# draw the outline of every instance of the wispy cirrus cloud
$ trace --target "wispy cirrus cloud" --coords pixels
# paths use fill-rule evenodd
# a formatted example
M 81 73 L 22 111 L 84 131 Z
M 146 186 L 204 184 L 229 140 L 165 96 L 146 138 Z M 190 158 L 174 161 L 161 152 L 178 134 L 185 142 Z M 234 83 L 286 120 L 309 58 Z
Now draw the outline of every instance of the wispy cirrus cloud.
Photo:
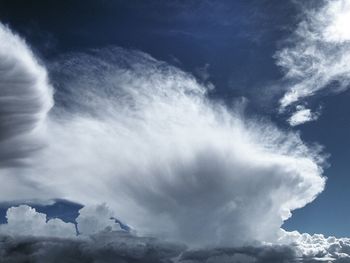
M 325 90 L 335 93 L 340 92 L 349 88 L 350 80 L 350 67 L 348 62 L 350 58 L 350 35 L 348 30 L 350 13 L 350 1 L 346 0 L 329 0 L 322 2 L 318 5 L 311 8 L 300 2 L 300 4 L 303 16 L 294 33 L 287 39 L 285 48 L 279 50 L 276 54 L 277 64 L 285 71 L 286 91 L 285 95 L 280 99 L 280 111 L 282 112 L 289 108 L 293 108 L 294 105 L 300 105 L 300 101 L 319 94 Z M 313 118 L 306 118 L 303 122 L 313 120 Z

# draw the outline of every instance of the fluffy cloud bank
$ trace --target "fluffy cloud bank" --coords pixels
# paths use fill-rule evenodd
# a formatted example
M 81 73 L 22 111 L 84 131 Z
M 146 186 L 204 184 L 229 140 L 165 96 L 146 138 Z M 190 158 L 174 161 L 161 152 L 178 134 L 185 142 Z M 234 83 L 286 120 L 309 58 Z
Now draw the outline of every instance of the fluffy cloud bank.
M 88 207 L 84 207 L 79 210 L 79 215 L 76 220 L 77 224 L 77 230 L 75 224 L 65 222 L 57 218 L 47 219 L 46 215 L 37 211 L 33 208 L 27 205 L 21 205 L 17 207 L 12 207 L 8 209 L 6 214 L 7 224 L 0 224 L 0 233 L 5 235 L 18 236 L 64 237 L 66 238 L 78 236 L 76 234 L 86 236 L 98 233 L 105 230 L 112 231 L 121 230 L 119 223 L 116 222 L 112 211 L 110 211 L 106 205 L 104 204 Z
M 340 92 L 348 88 L 350 83 L 350 67 L 348 62 L 350 59 L 350 35 L 348 30 L 350 22 L 350 0 L 328 0 L 323 2 L 316 8 L 309 8 L 301 3 L 303 11 L 303 19 L 299 24 L 293 35 L 288 40 L 287 47 L 276 53 L 277 64 L 283 68 L 285 72 L 285 79 L 288 84 L 286 93 L 280 101 L 280 110 L 284 112 L 287 107 L 291 107 L 296 104 L 301 100 L 320 93 L 323 90 L 334 92 Z M 303 122 L 313 120 L 313 118 L 303 118 Z M 295 114 L 291 118 L 297 118 Z M 297 115 L 301 114 L 297 111 Z M 289 122 L 293 125 L 294 122 Z
M 25 205 L 9 208 L 7 212 L 7 223 L 0 225 L 0 262 L 44 262 L 48 263 L 53 262 L 97 262 L 179 262 L 187 263 L 212 262 L 218 263 L 235 262 L 247 263 L 252 262 L 317 262 L 321 261 L 334 262 L 350 262 L 350 238 L 344 238 L 326 237 L 318 235 L 301 234 L 297 232 L 288 232 L 281 230 L 278 241 L 274 243 L 262 243 L 249 246 L 202 248 L 198 249 L 189 249 L 184 244 L 167 242 L 155 238 L 138 236 L 126 231 L 122 231 L 113 218 L 113 213 L 104 204 L 95 206 L 82 208 L 77 219 L 77 232 L 74 224 L 64 222 L 59 219 L 47 219 L 45 214 L 37 212 L 29 206 Z
M 321 234 L 317 234 L 311 235 L 306 233 L 300 234 L 298 231 L 288 232 L 281 230 L 281 236 L 278 243 L 293 246 L 296 257 L 306 260 L 325 261 L 333 262 L 331 261 L 342 262 L 350 262 L 350 238 L 344 238 L 326 237 Z
M 293 209 L 299 208 L 310 202 L 323 190 L 325 181 L 321 174 L 323 158 L 318 149 L 308 147 L 302 142 L 297 133 L 284 132 L 263 120 L 248 118 L 218 102 L 210 101 L 206 95 L 208 87 L 200 83 L 191 75 L 141 52 L 114 48 L 67 55 L 49 66 L 51 79 L 56 88 L 55 106 L 46 119 L 46 147 L 31 155 L 31 162 L 28 166 L 2 170 L 6 175 L 0 187 L 0 200 L 44 198 L 64 198 L 88 205 L 106 202 L 116 216 L 134 228 L 141 235 L 149 235 L 184 242 L 193 245 L 237 245 L 248 244 L 258 241 L 277 241 L 282 222 L 290 217 Z M 82 232 L 95 231 L 108 221 L 114 230 L 115 222 L 109 219 L 96 220 L 88 217 L 77 223 L 89 225 Z M 2 41 L 10 41 L 14 36 L 8 31 L 9 36 Z M 11 77 L 13 82 L 18 78 L 19 72 Z M 50 87 L 46 86 L 45 94 L 50 94 Z M 47 98 L 47 105 L 51 104 L 51 98 Z M 12 107 L 19 107 L 23 104 L 19 103 Z
M 61 237 L 72 237 L 76 235 L 75 225 L 71 223 L 66 223 L 59 219 L 53 219 L 47 220 L 46 214 L 39 213 L 33 208 L 26 205 L 22 205 L 18 207 L 13 207 L 9 208 L 6 215 L 7 223 L 0 225 L 0 233 L 10 235 L 38 236 Z

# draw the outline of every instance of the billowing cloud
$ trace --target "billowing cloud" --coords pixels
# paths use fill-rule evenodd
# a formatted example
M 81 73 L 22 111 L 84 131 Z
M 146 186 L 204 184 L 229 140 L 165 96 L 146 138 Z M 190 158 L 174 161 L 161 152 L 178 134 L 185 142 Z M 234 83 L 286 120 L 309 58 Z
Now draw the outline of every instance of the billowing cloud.
M 7 223 L 4 224 L 0 224 L 0 234 L 15 236 L 37 236 L 60 237 L 66 237 L 64 238 L 74 237 L 78 235 L 83 236 L 87 236 L 106 231 L 112 231 L 121 230 L 120 224 L 116 222 L 113 212 L 104 204 L 99 204 L 101 205 L 86 206 L 79 210 L 79 215 L 76 219 L 76 224 L 65 222 L 58 218 L 54 218 L 48 219 L 46 214 L 38 212 L 33 208 L 28 205 L 22 205 L 10 207 L 7 211 L 6 216 Z
M 115 48 L 66 55 L 49 67 L 52 80 L 56 87 L 55 104 L 46 121 L 46 147 L 32 155 L 31 165 L 4 170 L 4 182 L 0 186 L 0 200 L 46 198 L 65 198 L 89 206 L 106 202 L 116 217 L 131 226 L 140 235 L 148 235 L 185 242 L 191 245 L 240 245 L 257 241 L 276 241 L 279 237 L 279 231 L 283 221 L 290 217 L 293 209 L 299 208 L 310 202 L 323 190 L 325 181 L 322 175 L 322 156 L 317 148 L 310 148 L 302 142 L 297 133 L 281 131 L 268 122 L 244 116 L 220 103 L 209 100 L 206 95 L 208 87 L 200 83 L 191 75 L 141 52 Z M 78 224 L 88 223 L 93 233 L 100 229 L 102 221 L 90 216 L 90 210 L 82 210 L 82 219 Z M 108 221 L 110 228 L 115 229 L 116 223 L 108 217 L 103 223 Z M 11 77 L 13 81 L 18 78 L 19 72 Z M 87 227 L 82 229 L 82 233 L 90 231 Z M 51 98 L 47 97 L 47 104 L 51 104 Z
M 77 219 L 76 218 L 79 234 L 86 235 L 90 235 L 95 234 L 107 229 L 111 231 L 114 230 L 121 230 L 120 225 L 115 220 L 115 215 L 109 209 L 105 204 L 93 206 L 88 207 L 84 207 L 79 211 L 79 215 Z
M 61 237 L 71 237 L 76 236 L 76 232 L 75 225 L 71 223 L 66 223 L 61 220 L 56 218 L 47 220 L 47 218 L 45 214 L 37 212 L 34 208 L 26 205 L 21 205 L 17 207 L 12 207 L 8 209 L 6 215 L 7 223 L 0 225 L 0 232 L 1 234 L 17 236 L 19 235 L 28 236 L 38 236 Z
M 325 237 L 325 236 L 321 234 L 317 234 L 311 235 L 307 233 L 300 234 L 298 231 L 288 232 L 281 230 L 281 234 L 278 243 L 288 245 L 292 245 L 296 255 L 298 258 L 302 258 L 305 260 L 312 260 L 325 261 L 334 262 L 332 261 L 341 262 L 350 262 L 350 239 L 348 238 Z
M 322 5 L 312 9 L 305 6 L 301 3 L 303 12 L 303 18 L 292 35 L 288 40 L 285 48 L 277 52 L 276 56 L 278 65 L 282 67 L 285 72 L 285 79 L 288 84 L 286 93 L 280 101 L 280 110 L 284 111 L 287 107 L 304 99 L 319 93 L 323 90 L 334 92 L 339 92 L 349 88 L 350 80 L 350 67 L 348 62 L 350 59 L 350 35 L 348 30 L 350 13 L 350 0 L 328 0 L 322 2 Z
M 9 208 L 7 212 L 7 223 L 0 225 L 0 262 L 25 262 L 29 260 L 36 262 L 56 262 L 57 260 L 71 262 L 182 262 L 186 263 L 213 262 L 217 263 L 234 262 L 317 262 L 321 261 L 334 262 L 350 262 L 350 238 L 325 237 L 319 234 L 311 235 L 304 233 L 280 231 L 278 240 L 273 243 L 256 243 L 250 246 L 218 247 L 190 249 L 183 244 L 167 242 L 163 240 L 150 237 L 137 236 L 132 233 L 120 230 L 110 218 L 114 215 L 104 204 L 95 206 L 82 208 L 77 219 L 77 228 L 80 233 L 78 237 L 74 224 L 64 222 L 59 219 L 47 219 L 45 214 L 37 212 L 29 206 L 25 205 Z
M 5 26 L 0 23 L 0 166 L 7 166 L 15 164 L 18 165 L 20 161 L 24 161 L 30 153 L 40 147 L 42 143 L 43 123 L 47 113 L 53 104 L 52 95 L 52 89 L 49 85 L 45 68 L 40 65 L 35 57 L 24 41 Z

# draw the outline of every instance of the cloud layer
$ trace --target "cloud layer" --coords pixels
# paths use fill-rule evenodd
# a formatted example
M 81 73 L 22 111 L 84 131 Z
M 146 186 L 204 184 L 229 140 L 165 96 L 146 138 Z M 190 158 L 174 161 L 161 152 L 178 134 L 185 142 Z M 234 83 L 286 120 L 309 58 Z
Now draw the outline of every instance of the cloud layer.
M 302 100 L 320 93 L 321 91 L 325 90 L 333 92 L 340 92 L 348 88 L 350 83 L 350 67 L 348 62 L 350 59 L 350 36 L 349 32 L 350 0 L 329 0 L 321 1 L 321 6 L 310 8 L 304 4 L 300 3 L 303 14 L 302 19 L 292 36 L 287 40 L 286 47 L 276 53 L 277 63 L 285 72 L 285 81 L 287 82 L 286 93 L 280 101 L 280 111 L 284 111 L 288 108 L 299 104 Z M 304 118 L 303 122 L 313 120 L 313 118 Z M 294 114 L 291 118 L 298 118 Z M 295 114 L 300 115 L 297 110 Z
M 225 262 L 314 262 L 321 260 L 344 262 L 350 261 L 350 238 L 325 237 L 319 234 L 311 235 L 304 233 L 280 231 L 278 240 L 273 243 L 259 243 L 249 246 L 225 247 L 189 249 L 184 245 L 177 243 L 170 243 L 154 238 L 137 236 L 129 231 L 122 231 L 119 224 L 113 219 L 114 215 L 105 204 L 81 208 L 76 220 L 77 224 L 67 223 L 55 218 L 47 220 L 46 215 L 39 212 L 27 205 L 14 206 L 9 208 L 6 215 L 7 223 L 0 225 L 0 261 L 13 260 L 12 262 L 24 261 L 30 258 L 36 262 L 55 262 L 58 258 L 60 261 L 79 262 L 89 259 L 93 261 L 104 260 L 103 262 L 115 262 L 116 258 L 130 262 L 214 262 L 218 263 Z
M 255 263 L 288 262 L 350 262 L 350 244 L 349 239 L 337 239 L 333 237 L 326 238 L 321 235 L 311 235 L 294 233 L 294 239 L 300 243 L 278 244 L 268 244 L 256 246 L 224 247 L 193 249 L 189 249 L 182 244 L 167 242 L 158 239 L 146 237 L 139 237 L 123 231 L 104 231 L 88 237 L 78 238 L 66 238 L 19 236 L 0 236 L 0 261 L 6 263 L 11 262 L 43 262 L 47 263 L 60 262 L 102 262 L 155 263 L 159 262 L 168 263 L 172 262 L 185 263 Z

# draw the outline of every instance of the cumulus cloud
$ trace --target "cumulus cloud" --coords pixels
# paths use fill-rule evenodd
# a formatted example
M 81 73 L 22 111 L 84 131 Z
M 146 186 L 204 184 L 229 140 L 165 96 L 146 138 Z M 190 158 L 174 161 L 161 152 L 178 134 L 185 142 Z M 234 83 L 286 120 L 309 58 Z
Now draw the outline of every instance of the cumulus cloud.
M 60 237 L 87 236 L 106 231 L 128 230 L 127 231 L 132 233 L 132 229 L 128 229 L 126 225 L 121 226 L 122 223 L 117 219 L 115 217 L 114 213 L 108 208 L 106 204 L 102 204 L 90 206 L 86 206 L 80 209 L 78 217 L 75 220 L 76 224 L 65 222 L 58 218 L 54 218 L 48 219 L 45 213 L 36 212 L 36 209 L 26 204 L 15 206 L 13 206 L 7 209 L 6 216 L 7 223 L 3 224 L 0 224 L 0 234 L 3 234 L 15 236 L 41 236 Z
M 199 83 L 193 76 L 141 52 L 115 48 L 65 55 L 60 60 L 48 67 L 56 88 L 55 104 L 46 121 L 46 136 L 47 146 L 33 156 L 29 166 L 6 170 L 6 183 L 0 185 L 0 200 L 36 198 L 63 198 L 91 206 L 105 202 L 109 205 L 115 216 L 128 224 L 141 235 L 150 235 L 185 242 L 191 245 L 238 245 L 260 241 L 275 241 L 279 236 L 279 230 L 284 220 L 290 217 L 293 209 L 299 208 L 310 202 L 323 190 L 325 181 L 321 174 L 323 158 L 318 149 L 310 148 L 302 142 L 297 133 L 281 131 L 265 121 L 246 117 L 220 103 L 211 101 L 205 96 L 209 87 Z M 113 230 L 118 226 L 109 218 L 102 222 L 91 216 L 88 209 L 82 211 L 81 225 L 87 222 L 91 229 L 85 228 L 81 232 L 95 233 L 107 222 Z M 47 97 L 47 105 L 51 104 L 51 97 Z M 102 209 L 101 214 L 112 215 Z M 18 79 L 19 72 L 12 76 Z
M 323 90 L 327 90 L 333 92 L 339 92 L 349 88 L 350 80 L 350 67 L 348 62 L 350 58 L 350 36 L 349 34 L 350 0 L 328 0 L 316 8 L 308 8 L 302 4 L 303 14 L 303 19 L 299 24 L 294 33 L 288 40 L 286 47 L 276 53 L 277 64 L 282 67 L 285 72 L 285 79 L 288 84 L 286 88 L 287 91 L 280 101 L 280 110 L 283 111 L 289 106 L 301 100 L 319 93 Z
M 281 230 L 281 234 L 278 241 L 280 244 L 291 245 L 293 246 L 297 257 L 302 258 L 305 260 L 325 261 L 327 260 L 331 262 L 335 261 L 338 262 L 350 262 L 350 239 L 348 238 L 325 237 L 325 236 L 321 234 L 317 234 L 311 235 L 307 233 L 300 234 L 298 231 L 288 232 Z
M 29 156 L 31 152 L 40 147 L 41 144 L 43 123 L 47 113 L 53 104 L 52 95 L 52 89 L 49 85 L 45 68 L 40 65 L 35 57 L 24 41 L 5 26 L 0 23 L 0 166 L 18 165 L 19 161 L 23 161 Z
M 120 224 L 116 222 L 114 214 L 108 208 L 105 203 L 101 205 L 83 207 L 79 212 L 79 216 L 76 220 L 78 229 L 80 234 L 87 235 L 95 234 L 100 232 L 104 230 L 110 230 L 108 231 L 117 230 L 121 230 Z
M 11 206 L 6 213 L 6 217 L 7 223 L 3 224 L 0 224 L 0 234 L 4 234 L 14 236 L 39 236 L 62 237 L 87 236 L 106 231 L 113 231 L 122 230 L 112 211 L 104 204 L 100 204 L 100 205 L 86 206 L 80 209 L 78 217 L 76 219 L 76 224 L 65 222 L 58 218 L 54 218 L 48 219 L 46 214 L 38 212 L 35 209 L 28 205 Z
M 22 205 L 9 208 L 6 215 L 7 223 L 0 225 L 0 262 L 37 262 L 77 262 L 169 262 L 171 258 L 179 255 L 187 247 L 181 244 L 170 243 L 162 241 L 149 237 L 139 237 L 134 235 L 130 232 L 122 231 L 117 223 L 111 218 L 113 214 L 105 204 L 95 206 L 82 208 L 77 219 L 76 218 L 78 234 L 74 224 L 64 222 L 59 219 L 47 219 L 45 214 L 39 212 L 27 205 Z
M 301 105 L 299 105 L 296 107 L 297 111 L 293 113 L 293 114 L 288 120 L 288 121 L 291 126 L 295 126 L 308 122 L 313 121 L 318 119 L 319 115 L 319 113 L 318 112 L 314 113 L 309 109 L 308 109 Z
M 71 223 L 66 223 L 61 220 L 56 218 L 48 220 L 45 214 L 37 212 L 35 209 L 27 205 L 21 205 L 17 207 L 12 207 L 8 209 L 6 215 L 7 223 L 0 225 L 0 233 L 3 234 L 10 235 L 37 236 L 64 237 L 72 237 L 76 235 L 75 225 Z
M 67 262 L 174 262 L 194 263 L 205 262 L 223 263 L 228 262 L 317 262 L 321 261 L 336 262 L 350 262 L 350 238 L 325 237 L 319 234 L 311 235 L 304 233 L 280 231 L 278 240 L 274 243 L 262 243 L 249 246 L 202 248 L 198 249 L 190 249 L 179 243 L 173 243 L 150 237 L 137 236 L 132 233 L 120 230 L 114 221 L 110 221 L 114 214 L 104 204 L 95 206 L 81 208 L 77 221 L 78 237 L 74 224 L 64 222 L 59 219 L 47 219 L 45 214 L 39 212 L 27 205 L 22 205 L 9 208 L 6 215 L 7 223 L 0 225 L 0 262 L 25 262 L 29 260 L 33 262 L 57 262 L 57 260 Z

